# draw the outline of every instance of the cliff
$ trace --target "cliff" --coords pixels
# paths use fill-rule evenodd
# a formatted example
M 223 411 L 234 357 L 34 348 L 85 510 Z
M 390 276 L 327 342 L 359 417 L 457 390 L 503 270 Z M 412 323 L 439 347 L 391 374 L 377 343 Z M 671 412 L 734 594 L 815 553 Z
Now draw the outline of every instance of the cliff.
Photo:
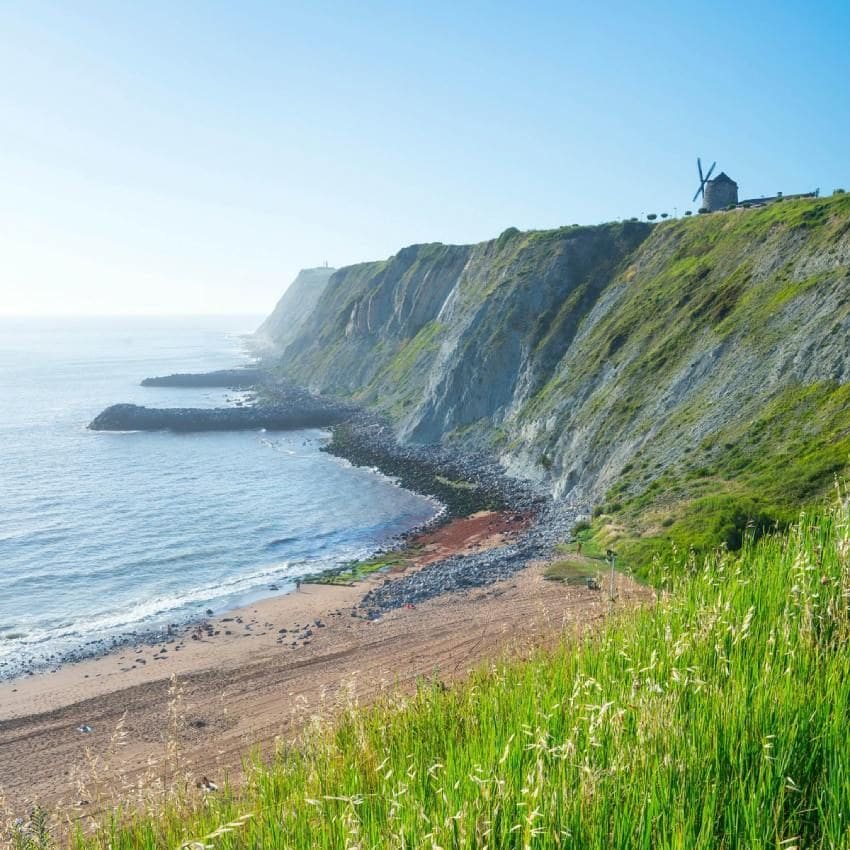
M 284 350 L 287 374 L 319 391 L 355 399 L 390 416 L 403 442 L 448 442 L 495 451 L 509 472 L 547 486 L 556 497 L 597 505 L 593 531 L 599 543 L 620 545 L 643 563 L 661 543 L 684 539 L 737 545 L 746 522 L 762 527 L 790 518 L 800 504 L 818 498 L 845 469 L 850 451 L 850 345 L 850 196 L 839 195 L 650 225 L 632 222 L 524 233 L 509 229 L 496 239 L 473 246 L 420 245 L 407 248 L 385 261 L 343 268 L 332 275 L 315 306 Z
M 273 311 L 257 330 L 255 336 L 256 341 L 262 345 L 280 351 L 296 337 L 304 321 L 312 312 L 331 276 L 335 270 L 326 266 L 302 270 L 280 298 Z

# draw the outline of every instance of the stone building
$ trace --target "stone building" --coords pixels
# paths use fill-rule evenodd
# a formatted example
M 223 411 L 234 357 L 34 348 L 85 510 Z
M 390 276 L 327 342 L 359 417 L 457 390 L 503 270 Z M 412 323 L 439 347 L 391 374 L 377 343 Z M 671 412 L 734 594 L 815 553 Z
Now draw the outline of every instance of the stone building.
M 706 209 L 710 212 L 721 210 L 738 203 L 738 184 L 722 171 L 717 177 L 705 183 L 702 208 Z

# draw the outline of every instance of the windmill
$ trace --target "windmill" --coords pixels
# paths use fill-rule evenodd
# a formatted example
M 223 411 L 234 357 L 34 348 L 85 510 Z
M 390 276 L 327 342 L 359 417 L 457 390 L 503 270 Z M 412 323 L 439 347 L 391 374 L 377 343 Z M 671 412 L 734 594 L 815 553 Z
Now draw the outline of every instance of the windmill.
M 703 175 L 700 157 L 697 160 L 700 185 L 692 199 L 694 203 L 699 196 L 705 197 L 705 186 L 709 179 L 716 165 L 716 161 L 712 164 L 707 173 Z

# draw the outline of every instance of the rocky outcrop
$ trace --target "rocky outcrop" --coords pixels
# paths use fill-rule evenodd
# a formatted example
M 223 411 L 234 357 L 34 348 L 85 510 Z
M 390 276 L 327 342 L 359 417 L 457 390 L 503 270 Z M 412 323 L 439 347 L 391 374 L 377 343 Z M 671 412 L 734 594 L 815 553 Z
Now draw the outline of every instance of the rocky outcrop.
M 235 389 L 248 389 L 260 383 L 263 378 L 263 372 L 258 368 L 240 368 L 199 373 L 176 373 L 164 376 L 146 378 L 141 381 L 141 386 L 156 387 L 219 387 Z
M 145 431 L 166 430 L 184 432 L 236 430 L 291 430 L 316 427 L 328 427 L 344 420 L 349 412 L 343 407 L 328 403 L 318 403 L 311 407 L 295 408 L 288 405 L 269 404 L 237 408 L 176 408 L 154 409 L 131 404 L 118 404 L 108 407 L 87 426 L 94 431 Z

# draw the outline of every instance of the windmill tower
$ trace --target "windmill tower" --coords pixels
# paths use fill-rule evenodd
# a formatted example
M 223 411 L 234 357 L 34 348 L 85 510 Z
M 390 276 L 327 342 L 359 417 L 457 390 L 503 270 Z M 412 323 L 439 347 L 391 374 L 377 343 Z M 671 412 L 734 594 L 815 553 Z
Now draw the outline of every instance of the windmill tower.
M 699 157 L 697 161 L 700 184 L 693 198 L 693 202 L 697 202 L 697 198 L 702 197 L 700 208 L 712 212 L 724 209 L 731 205 L 738 204 L 738 184 L 722 171 L 714 180 L 710 179 L 717 162 L 712 164 L 704 176 Z

